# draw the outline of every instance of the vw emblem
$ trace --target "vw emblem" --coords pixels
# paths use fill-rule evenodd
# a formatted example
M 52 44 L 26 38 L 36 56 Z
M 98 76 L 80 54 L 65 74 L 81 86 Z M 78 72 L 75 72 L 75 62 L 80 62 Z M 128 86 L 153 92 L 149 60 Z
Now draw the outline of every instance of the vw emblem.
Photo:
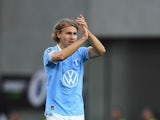
M 70 87 L 72 87 L 76 86 L 78 82 L 78 75 L 76 71 L 72 70 L 70 70 L 66 71 L 63 75 L 62 82 L 64 86 L 72 88 Z

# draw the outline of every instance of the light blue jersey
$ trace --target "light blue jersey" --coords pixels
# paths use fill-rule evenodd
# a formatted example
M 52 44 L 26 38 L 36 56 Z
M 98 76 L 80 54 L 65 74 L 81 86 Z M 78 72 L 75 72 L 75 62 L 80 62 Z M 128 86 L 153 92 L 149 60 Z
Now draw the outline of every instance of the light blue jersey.
M 51 57 L 54 53 L 55 51 L 59 51 L 61 50 L 58 45 L 57 46 L 51 47 L 46 49 L 43 57 L 44 67 L 47 79 L 47 91 L 46 102 L 45 115 L 49 115 L 54 113 L 59 114 L 66 116 L 76 116 L 83 115 L 84 113 L 84 105 L 82 95 L 83 76 L 84 72 L 83 63 L 87 60 L 89 59 L 88 52 L 89 48 L 85 47 L 81 47 L 73 54 L 69 57 L 63 61 L 57 62 L 53 62 L 51 61 Z

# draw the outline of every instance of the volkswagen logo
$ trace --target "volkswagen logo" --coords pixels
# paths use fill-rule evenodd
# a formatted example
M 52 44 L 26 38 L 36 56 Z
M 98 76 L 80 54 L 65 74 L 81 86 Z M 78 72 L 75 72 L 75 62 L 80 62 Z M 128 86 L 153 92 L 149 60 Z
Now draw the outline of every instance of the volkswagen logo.
M 64 86 L 68 87 L 72 88 L 70 87 L 75 87 L 77 85 L 78 81 L 78 75 L 76 71 L 72 70 L 70 70 L 66 71 L 63 75 L 62 82 Z

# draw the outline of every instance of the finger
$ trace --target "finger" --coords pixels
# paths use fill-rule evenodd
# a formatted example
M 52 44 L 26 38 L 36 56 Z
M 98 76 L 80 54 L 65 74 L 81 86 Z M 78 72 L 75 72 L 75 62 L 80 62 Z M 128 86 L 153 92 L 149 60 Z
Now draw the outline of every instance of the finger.
M 81 14 L 80 13 L 80 17 L 84 19 L 85 19 L 83 15 Z
M 78 19 L 76 20 L 84 20 L 84 18 L 80 16 L 76 18 Z
M 77 17 L 76 21 L 80 21 L 84 22 L 86 21 L 82 18 L 81 17 Z
M 76 21 L 77 23 L 82 24 L 83 23 L 84 25 L 85 21 L 81 18 L 77 18 Z
M 80 25 L 85 25 L 86 27 L 86 23 L 82 21 L 75 21 Z
M 77 17 L 77 19 L 81 19 L 85 20 L 84 16 L 83 16 L 81 13 L 79 17 Z

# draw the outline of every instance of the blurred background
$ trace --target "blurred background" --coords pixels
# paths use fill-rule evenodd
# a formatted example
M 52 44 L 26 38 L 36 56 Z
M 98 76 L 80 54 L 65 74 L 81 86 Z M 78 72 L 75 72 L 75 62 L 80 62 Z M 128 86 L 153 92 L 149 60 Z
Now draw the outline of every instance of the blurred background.
M 55 44 L 51 38 L 53 26 L 59 19 L 68 17 L 74 19 L 81 14 L 85 16 L 90 30 L 99 38 L 104 45 L 107 51 L 107 53 L 103 56 L 90 61 L 85 64 L 84 89 L 84 96 L 86 120 L 114 120 L 112 112 L 116 109 L 120 111 L 120 113 L 125 120 L 142 120 L 142 111 L 147 108 L 152 111 L 155 118 L 159 119 L 160 113 L 160 97 L 159 93 L 160 89 L 159 85 L 160 85 L 160 40 L 160 0 L 96 0 L 79 0 L 81 1 L 69 0 L 66 1 L 62 0 L 8 0 L 0 0 L 0 120 L 26 120 L 30 119 L 39 120 L 44 120 L 45 84 L 45 77 L 43 69 L 43 64 L 42 60 L 44 49 Z

